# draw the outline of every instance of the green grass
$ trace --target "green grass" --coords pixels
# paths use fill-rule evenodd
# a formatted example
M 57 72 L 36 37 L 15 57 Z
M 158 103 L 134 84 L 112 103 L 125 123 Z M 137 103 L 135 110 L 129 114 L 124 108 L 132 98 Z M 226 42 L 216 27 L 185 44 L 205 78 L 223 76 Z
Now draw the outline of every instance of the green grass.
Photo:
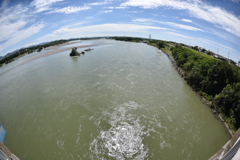
M 212 59 L 216 59 L 213 57 L 203 53 L 190 48 L 187 48 L 190 50 L 195 53 L 207 58 Z
M 172 54 L 172 53 L 170 49 L 168 48 L 161 48 L 161 50 L 170 54 L 171 56 Z
M 158 47 L 156 43 L 146 43 L 149 45 L 153 46 Z

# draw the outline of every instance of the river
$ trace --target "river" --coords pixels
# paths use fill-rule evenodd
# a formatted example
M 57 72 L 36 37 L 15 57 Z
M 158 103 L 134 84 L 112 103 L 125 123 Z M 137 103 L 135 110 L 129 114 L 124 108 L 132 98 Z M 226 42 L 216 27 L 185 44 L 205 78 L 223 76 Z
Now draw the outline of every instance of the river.
M 35 53 L 22 57 L 15 61 L 2 67 L 0 71 L 0 121 L 6 130 L 5 145 L 22 160 L 71 160 L 85 159 L 140 160 L 171 160 L 175 159 L 198 160 L 208 159 L 226 143 L 230 138 L 228 131 L 219 120 L 215 118 L 211 111 L 191 89 L 180 76 L 166 55 L 156 48 L 143 43 L 133 43 L 102 39 L 98 40 L 84 41 L 78 43 L 97 44 L 93 50 L 78 57 L 69 57 L 70 50 L 22 63 L 30 58 L 46 52 Z M 85 48 L 77 49 L 80 53 Z

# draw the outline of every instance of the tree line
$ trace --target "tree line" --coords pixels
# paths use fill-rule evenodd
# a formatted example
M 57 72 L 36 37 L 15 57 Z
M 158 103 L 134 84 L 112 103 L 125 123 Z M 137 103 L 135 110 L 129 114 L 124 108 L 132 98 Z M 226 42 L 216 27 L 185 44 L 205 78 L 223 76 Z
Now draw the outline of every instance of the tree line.
M 119 41 L 123 41 L 134 42 L 141 42 L 145 39 L 137 37 L 111 37 L 108 39 L 114 39 Z
M 201 49 L 201 53 L 198 46 L 190 47 L 192 46 L 186 46 L 183 44 L 178 45 L 178 44 L 174 42 L 170 42 L 159 40 L 152 40 L 138 38 L 128 37 L 113 37 L 113 39 L 122 41 L 139 42 L 143 42 L 146 40 L 148 44 L 157 47 L 162 50 L 171 54 L 176 62 L 177 66 L 183 70 L 185 74 L 186 80 L 191 87 L 200 95 L 207 99 L 210 103 L 210 106 L 218 111 L 224 118 L 231 128 L 231 129 L 236 130 L 240 127 L 240 71 L 239 67 L 235 66 L 235 62 L 231 61 L 230 65 L 226 60 L 218 59 L 211 57 L 216 54 L 211 51 L 205 49 Z
M 23 48 L 8 56 L 7 56 L 0 60 L 0 66 L 2 66 L 5 62 L 6 64 L 11 62 L 16 58 L 22 55 L 26 54 L 30 54 L 36 51 L 39 52 L 44 48 L 46 48 L 52 46 L 58 45 L 69 41 L 71 40 L 56 40 L 58 41 L 54 41 L 44 44 L 35 46 L 24 48 Z
M 178 66 L 184 71 L 186 76 L 186 80 L 192 88 L 202 96 L 208 99 L 211 103 L 213 107 L 217 107 L 219 112 L 221 113 L 226 120 L 232 129 L 235 130 L 240 127 L 240 71 L 238 67 L 230 64 L 226 61 L 222 61 L 212 58 L 204 56 L 193 51 L 188 48 L 183 47 L 179 45 L 175 45 L 177 46 L 171 48 L 173 58 L 174 58 Z

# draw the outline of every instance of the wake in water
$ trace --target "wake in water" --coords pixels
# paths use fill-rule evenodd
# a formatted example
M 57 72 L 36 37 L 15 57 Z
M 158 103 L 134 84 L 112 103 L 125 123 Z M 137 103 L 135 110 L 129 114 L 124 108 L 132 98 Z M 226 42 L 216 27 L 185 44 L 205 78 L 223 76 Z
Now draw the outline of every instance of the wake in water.
M 108 122 L 111 126 L 109 130 L 105 131 L 101 131 L 98 137 L 92 141 L 90 145 L 90 149 L 98 159 L 109 159 L 110 157 L 117 160 L 132 159 L 140 160 L 145 158 L 147 156 L 148 150 L 147 146 L 144 146 L 143 142 L 143 137 L 146 133 L 144 131 L 145 126 L 141 126 L 139 118 L 129 112 L 135 109 L 142 106 L 140 106 L 134 102 L 125 103 L 121 105 L 114 109 L 113 113 L 109 113 L 105 112 L 103 116 L 110 116 L 110 120 Z

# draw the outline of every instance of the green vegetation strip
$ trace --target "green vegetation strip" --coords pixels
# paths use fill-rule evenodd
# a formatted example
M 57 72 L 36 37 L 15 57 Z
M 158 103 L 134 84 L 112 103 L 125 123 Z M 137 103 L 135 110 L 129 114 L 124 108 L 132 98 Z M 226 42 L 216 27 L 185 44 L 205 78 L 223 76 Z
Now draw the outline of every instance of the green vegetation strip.
M 231 128 L 236 131 L 240 126 L 240 72 L 238 67 L 230 64 L 226 61 L 222 61 L 212 58 L 208 56 L 204 56 L 195 51 L 191 49 L 187 48 L 178 45 L 172 48 L 171 48 L 173 56 L 178 66 L 184 71 L 186 76 L 186 80 L 192 88 L 202 96 L 206 98 L 207 100 L 211 102 L 211 106 L 218 110 L 225 119 Z
M 48 47 L 57 45 L 68 42 L 69 41 L 71 40 L 58 40 L 56 41 L 51 42 L 41 45 L 39 45 L 26 48 L 23 48 L 12 54 L 0 60 L 0 67 L 5 63 L 9 63 L 13 61 L 16 58 L 21 56 L 25 54 L 30 54 L 34 52 L 35 51 L 40 52 L 43 48 L 47 48 Z
M 124 41 L 137 42 L 144 42 L 150 45 L 157 47 L 168 54 L 172 55 L 178 67 L 184 72 L 186 77 L 185 79 L 192 88 L 201 96 L 208 100 L 210 107 L 216 109 L 226 121 L 232 130 L 235 131 L 240 127 L 240 71 L 238 67 L 233 64 L 235 64 L 231 59 L 231 65 L 227 61 L 215 59 L 215 58 L 211 56 L 216 54 L 212 52 L 202 49 L 202 52 L 199 52 L 200 47 L 196 46 L 192 47 L 183 44 L 179 45 L 177 43 L 158 40 L 143 39 L 131 37 L 113 37 L 112 39 Z

